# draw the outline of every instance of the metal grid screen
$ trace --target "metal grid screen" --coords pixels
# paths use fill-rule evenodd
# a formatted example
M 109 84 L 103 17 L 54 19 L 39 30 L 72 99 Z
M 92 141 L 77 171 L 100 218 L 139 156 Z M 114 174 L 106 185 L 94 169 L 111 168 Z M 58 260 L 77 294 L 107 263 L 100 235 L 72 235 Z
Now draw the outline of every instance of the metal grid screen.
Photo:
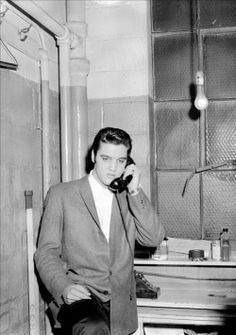
M 187 172 L 158 172 L 157 178 L 158 182 L 157 186 L 159 195 L 158 208 L 159 217 L 166 229 L 168 236 L 187 238 L 194 238 L 198 239 L 201 238 L 200 213 L 199 190 L 199 177 L 197 176 L 193 178 L 188 188 L 185 196 L 183 198 L 182 194 L 185 182 L 189 175 Z
M 189 117 L 190 106 L 190 102 L 167 102 L 155 104 L 156 127 L 157 165 L 157 169 L 179 169 L 194 168 L 198 166 L 199 148 L 199 120 L 194 120 Z
M 200 1 L 201 17 L 200 26 L 206 30 L 202 32 L 201 46 L 202 50 L 202 63 L 204 68 L 206 91 L 209 101 L 209 105 L 205 113 L 192 114 L 194 97 L 191 88 L 194 83 L 197 61 L 196 25 L 194 13 L 196 1 L 175 0 L 156 0 L 151 2 L 152 25 L 153 33 L 152 37 L 153 59 L 154 99 L 154 135 L 153 156 L 155 161 L 151 164 L 154 170 L 151 174 L 154 178 L 153 191 L 155 204 L 161 220 L 167 229 L 167 234 L 173 237 L 202 238 L 213 239 L 218 238 L 223 227 L 228 227 L 232 238 L 236 238 L 236 165 L 232 164 L 201 174 L 195 174 L 191 180 L 183 198 L 182 193 L 185 181 L 193 169 L 198 168 L 204 156 L 205 164 L 214 164 L 225 161 L 236 161 L 236 2 L 231 0 L 222 1 L 218 0 Z
M 185 99 L 191 99 L 191 86 L 194 80 L 194 72 L 196 67 L 194 64 L 195 47 L 194 46 L 194 37 L 191 33 L 178 36 L 154 37 L 153 42 L 154 84 L 154 97 L 156 101 L 163 101 Z
M 226 34 L 222 34 L 214 36 L 207 36 L 204 38 L 205 54 L 206 81 L 206 91 L 209 98 L 219 99 L 230 98 L 236 98 L 236 33 L 230 33 Z
M 203 215 L 204 229 L 206 238 L 215 239 L 219 238 L 220 231 L 222 230 L 222 227 L 227 227 L 230 232 L 231 238 L 236 239 L 236 228 L 235 230 L 236 222 L 236 171 L 218 171 L 216 172 L 211 172 L 203 174 Z
M 215 164 L 221 161 L 232 160 L 236 160 L 236 102 L 232 101 L 218 101 L 210 103 L 208 110 L 206 123 L 207 135 L 206 147 L 207 161 L 208 164 Z

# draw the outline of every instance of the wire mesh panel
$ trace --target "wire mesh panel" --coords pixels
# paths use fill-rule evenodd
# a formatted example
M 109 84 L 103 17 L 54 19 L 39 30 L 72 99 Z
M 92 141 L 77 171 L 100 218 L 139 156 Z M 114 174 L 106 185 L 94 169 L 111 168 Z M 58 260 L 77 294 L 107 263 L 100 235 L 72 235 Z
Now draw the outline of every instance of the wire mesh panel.
M 236 1 L 234 0 L 201 0 L 200 2 L 201 20 L 201 28 L 212 28 L 223 27 L 236 26 Z
M 212 164 L 220 162 L 227 160 L 236 160 L 236 102 L 232 101 L 217 101 L 209 104 L 207 115 L 206 139 L 206 146 L 207 160 L 208 164 Z
M 215 172 L 209 172 L 203 174 L 203 219 L 205 235 L 206 238 L 215 239 L 219 238 L 220 231 L 225 227 L 229 229 L 230 237 L 236 240 L 236 228 L 235 230 L 236 222 L 236 171 L 217 171 Z
M 158 206 L 157 206 L 160 219 L 164 226 L 167 232 L 167 236 L 171 237 L 194 238 L 196 239 L 201 238 L 200 215 L 199 186 L 199 176 L 197 175 L 192 179 L 184 196 L 182 194 L 185 182 L 189 175 L 189 173 L 183 172 L 158 172 L 157 175 Z
M 152 19 L 153 17 L 152 24 L 152 28 L 154 32 L 179 31 L 185 31 L 183 30 L 191 31 L 192 29 L 194 17 L 193 13 L 193 1 L 189 0 L 181 0 L 183 1 L 175 0 L 161 0 L 157 1 L 155 0 L 151 0 Z
M 236 98 L 236 33 L 231 33 L 226 35 L 224 34 L 219 35 L 207 36 L 204 38 L 205 52 L 206 86 L 206 90 L 208 98 Z
M 153 32 L 190 31 L 196 26 L 196 0 L 151 0 L 152 22 L 152 26 Z M 236 26 L 236 0 L 199 0 L 200 8 L 200 19 L 201 28 L 216 28 Z
M 191 118 L 191 108 L 192 108 L 189 102 L 180 102 L 168 102 L 155 104 L 156 126 L 157 164 L 157 168 L 162 169 L 172 169 L 195 168 L 198 166 L 199 148 L 199 121 Z
M 183 35 L 159 37 L 154 37 L 153 43 L 154 47 L 153 61 L 154 67 L 154 99 L 158 101 L 187 99 L 191 99 L 191 86 L 194 82 L 195 70 L 195 66 L 194 62 L 196 62 L 195 51 L 194 34 L 185 34 Z
M 200 51 L 196 42 L 196 28 L 197 0 L 191 0 L 152 0 L 151 4 L 152 24 L 153 32 L 152 36 L 154 104 L 153 118 L 154 136 L 152 148 L 155 161 L 152 166 L 154 201 L 161 220 L 167 229 L 167 234 L 174 237 L 201 238 L 203 232 L 206 238 L 213 239 L 218 238 L 220 230 L 225 226 L 231 230 L 231 236 L 236 237 L 236 208 L 235 165 L 231 163 L 213 172 L 205 172 L 202 176 L 195 174 L 188 185 L 187 190 L 183 198 L 182 193 L 186 178 L 190 175 L 186 171 L 200 166 L 199 157 L 208 164 L 216 165 L 225 161 L 236 162 L 236 4 L 236 0 L 199 0 L 200 8 L 200 29 L 207 28 L 201 32 Z M 205 113 L 197 113 L 193 106 L 193 102 L 196 96 L 195 76 L 198 63 L 203 65 L 205 78 L 206 94 L 209 100 L 209 105 Z

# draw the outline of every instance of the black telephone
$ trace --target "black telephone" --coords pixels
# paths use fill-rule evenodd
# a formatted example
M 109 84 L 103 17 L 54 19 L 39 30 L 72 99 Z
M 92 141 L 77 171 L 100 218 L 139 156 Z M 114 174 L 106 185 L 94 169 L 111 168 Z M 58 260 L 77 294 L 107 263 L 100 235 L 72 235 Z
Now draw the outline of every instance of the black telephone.
M 111 191 L 116 193 L 116 192 L 120 193 L 124 190 L 126 189 L 127 185 L 131 182 L 132 178 L 132 175 L 128 175 L 125 179 L 123 179 L 123 175 L 122 173 L 121 177 L 114 179 L 108 187 Z M 130 156 L 128 156 L 127 161 L 126 168 L 128 165 L 135 164 L 133 160 Z

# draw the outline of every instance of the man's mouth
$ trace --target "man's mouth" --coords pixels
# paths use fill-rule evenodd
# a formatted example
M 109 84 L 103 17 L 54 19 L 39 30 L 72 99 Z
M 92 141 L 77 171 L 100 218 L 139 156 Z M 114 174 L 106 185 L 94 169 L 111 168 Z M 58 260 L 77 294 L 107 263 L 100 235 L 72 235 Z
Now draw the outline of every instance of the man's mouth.
M 111 179 L 112 180 L 116 178 L 116 175 L 114 174 L 107 174 L 108 179 Z

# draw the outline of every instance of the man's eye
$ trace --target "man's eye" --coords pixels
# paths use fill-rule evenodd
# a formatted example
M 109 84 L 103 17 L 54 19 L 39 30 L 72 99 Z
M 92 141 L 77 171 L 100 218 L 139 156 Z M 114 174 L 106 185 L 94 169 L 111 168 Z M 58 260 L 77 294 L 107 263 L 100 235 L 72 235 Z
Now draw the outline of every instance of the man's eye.
M 102 157 L 103 162 L 104 161 L 108 161 L 108 158 L 106 157 Z
M 124 159 L 120 159 L 119 162 L 120 164 L 124 164 L 125 162 L 125 160 Z

